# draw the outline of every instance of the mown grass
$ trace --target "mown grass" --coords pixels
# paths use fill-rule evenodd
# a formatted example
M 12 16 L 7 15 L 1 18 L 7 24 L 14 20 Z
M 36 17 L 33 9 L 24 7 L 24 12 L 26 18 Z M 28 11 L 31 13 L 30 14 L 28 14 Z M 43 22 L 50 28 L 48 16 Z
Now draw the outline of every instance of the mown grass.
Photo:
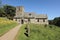
M 0 36 L 1 36 L 11 29 L 17 25 L 18 25 L 17 22 L 10 20 L 9 20 L 5 18 L 1 18 L 0 16 Z
M 26 25 L 23 25 L 20 30 L 17 36 L 16 35 L 16 40 L 60 40 L 60 28 L 56 26 L 52 25 L 49 25 L 45 27 L 44 25 L 33 24 L 29 24 L 30 28 L 30 37 L 28 37 L 23 33 L 25 33 L 25 29 Z

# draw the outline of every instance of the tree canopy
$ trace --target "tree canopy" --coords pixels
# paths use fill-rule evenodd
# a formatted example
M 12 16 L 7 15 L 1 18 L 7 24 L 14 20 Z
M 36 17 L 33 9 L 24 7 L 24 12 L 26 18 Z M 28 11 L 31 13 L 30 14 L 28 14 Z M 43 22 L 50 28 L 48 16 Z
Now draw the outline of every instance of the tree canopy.
M 60 17 L 56 17 L 56 19 L 55 17 L 53 21 L 54 25 L 59 26 L 60 26 Z
M 0 17 L 6 17 L 10 19 L 14 19 L 13 18 L 15 15 L 15 9 L 17 9 L 13 6 L 7 5 L 2 6 L 4 7 L 0 7 Z
M 49 20 L 49 24 L 55 25 L 60 27 L 60 17 L 56 17 L 52 20 Z

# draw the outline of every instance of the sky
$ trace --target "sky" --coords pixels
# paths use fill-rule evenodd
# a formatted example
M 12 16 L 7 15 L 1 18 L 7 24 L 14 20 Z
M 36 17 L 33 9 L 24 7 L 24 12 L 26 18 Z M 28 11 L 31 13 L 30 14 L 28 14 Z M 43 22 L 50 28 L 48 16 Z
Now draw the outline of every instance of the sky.
M 2 4 L 8 4 L 16 7 L 17 6 L 24 6 L 24 11 L 27 12 L 33 12 L 37 14 L 47 14 L 49 20 L 56 18 L 54 17 L 59 17 L 60 15 L 60 0 L 2 0 Z

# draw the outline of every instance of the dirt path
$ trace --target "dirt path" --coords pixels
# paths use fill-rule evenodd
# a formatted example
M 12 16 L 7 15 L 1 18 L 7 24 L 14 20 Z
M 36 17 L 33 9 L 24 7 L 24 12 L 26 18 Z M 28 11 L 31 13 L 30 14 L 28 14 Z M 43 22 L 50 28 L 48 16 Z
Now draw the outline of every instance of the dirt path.
M 0 40 L 14 40 L 14 39 L 17 34 L 19 29 L 20 29 L 21 25 L 20 25 L 16 26 L 16 27 L 12 29 L 4 35 L 1 37 L 0 36 Z

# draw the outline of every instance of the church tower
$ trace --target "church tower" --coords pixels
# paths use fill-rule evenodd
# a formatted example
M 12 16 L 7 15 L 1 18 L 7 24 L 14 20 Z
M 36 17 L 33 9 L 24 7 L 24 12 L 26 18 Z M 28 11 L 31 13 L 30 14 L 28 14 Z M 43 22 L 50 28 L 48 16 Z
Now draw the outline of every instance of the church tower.
M 16 16 L 18 16 L 19 17 L 24 15 L 24 7 L 23 6 L 20 6 L 16 7 Z

